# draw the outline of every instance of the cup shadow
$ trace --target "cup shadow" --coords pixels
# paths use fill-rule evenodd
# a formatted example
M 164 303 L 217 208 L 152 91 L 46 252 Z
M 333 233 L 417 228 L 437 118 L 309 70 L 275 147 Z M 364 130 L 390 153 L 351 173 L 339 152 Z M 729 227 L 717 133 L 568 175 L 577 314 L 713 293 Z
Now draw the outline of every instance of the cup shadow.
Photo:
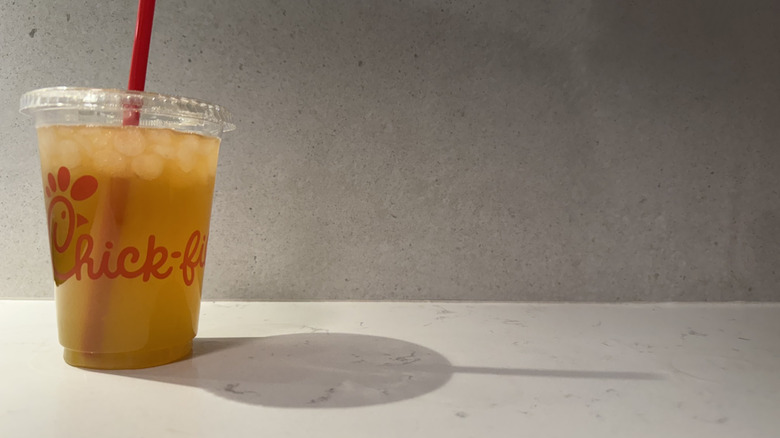
M 219 396 L 246 404 L 291 408 L 339 408 L 377 405 L 414 398 L 436 390 L 448 382 L 454 373 L 572 378 L 621 379 L 662 379 L 660 374 L 618 371 L 559 370 L 454 366 L 441 354 L 427 347 L 393 338 L 343 333 L 308 333 L 261 337 L 235 338 L 198 338 L 194 341 L 192 357 L 160 367 L 137 370 L 103 371 L 111 374 L 202 388 Z

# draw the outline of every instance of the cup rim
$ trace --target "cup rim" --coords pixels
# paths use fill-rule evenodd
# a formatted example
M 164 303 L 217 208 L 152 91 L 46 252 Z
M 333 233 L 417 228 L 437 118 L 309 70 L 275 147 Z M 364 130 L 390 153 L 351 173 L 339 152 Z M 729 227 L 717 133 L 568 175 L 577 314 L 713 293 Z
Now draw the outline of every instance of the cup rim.
M 136 110 L 143 114 L 150 114 L 159 116 L 186 117 L 220 125 L 222 132 L 232 131 L 236 128 L 230 112 L 222 106 L 210 103 L 199 99 L 155 93 L 153 92 L 103 88 L 56 86 L 36 89 L 23 94 L 20 99 L 20 112 L 31 116 L 40 111 L 63 110 L 122 111 L 129 109 Z

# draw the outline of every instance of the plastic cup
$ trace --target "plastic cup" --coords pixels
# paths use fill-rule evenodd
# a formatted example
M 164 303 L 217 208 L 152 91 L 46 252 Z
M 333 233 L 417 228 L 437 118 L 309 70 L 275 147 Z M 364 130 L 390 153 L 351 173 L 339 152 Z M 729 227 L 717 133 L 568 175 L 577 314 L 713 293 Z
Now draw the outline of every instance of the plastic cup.
M 142 368 L 173 362 L 189 355 L 197 330 L 217 159 L 222 134 L 235 128 L 226 109 L 197 100 L 135 91 L 59 87 L 30 91 L 21 97 L 21 111 L 34 117 L 37 130 L 54 281 L 59 338 L 66 362 L 74 366 L 104 369 Z M 138 112 L 138 126 L 124 126 L 123 121 L 132 113 Z

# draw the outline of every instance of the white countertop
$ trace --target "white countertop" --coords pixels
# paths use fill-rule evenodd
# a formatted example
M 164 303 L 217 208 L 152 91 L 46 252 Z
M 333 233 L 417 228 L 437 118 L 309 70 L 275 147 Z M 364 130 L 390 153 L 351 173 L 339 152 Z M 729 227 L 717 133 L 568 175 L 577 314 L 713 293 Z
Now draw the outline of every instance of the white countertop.
M 200 333 L 193 358 L 167 366 L 135 371 L 97 372 L 70 367 L 63 362 L 56 336 L 53 301 L 0 301 L 0 437 L 479 437 L 780 437 L 780 304 L 566 304 L 339 302 L 303 303 L 212 302 L 203 304 Z

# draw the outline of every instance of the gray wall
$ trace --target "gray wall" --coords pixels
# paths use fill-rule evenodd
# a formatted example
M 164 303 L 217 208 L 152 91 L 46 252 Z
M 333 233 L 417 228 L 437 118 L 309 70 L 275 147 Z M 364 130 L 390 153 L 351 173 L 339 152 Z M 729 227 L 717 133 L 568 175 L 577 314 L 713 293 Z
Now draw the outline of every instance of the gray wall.
M 149 90 L 202 98 L 228 106 L 238 118 L 238 129 L 223 142 L 213 216 L 205 297 L 248 299 L 432 299 L 626 301 L 631 300 L 780 300 L 780 1 L 432 1 L 249 1 L 168 0 L 158 2 L 147 86 Z M 0 4 L 0 105 L 3 157 L 0 169 L 0 296 L 52 297 L 39 170 L 32 122 L 17 114 L 19 96 L 28 89 L 56 85 L 125 87 L 136 11 L 132 1 L 5 1 Z

